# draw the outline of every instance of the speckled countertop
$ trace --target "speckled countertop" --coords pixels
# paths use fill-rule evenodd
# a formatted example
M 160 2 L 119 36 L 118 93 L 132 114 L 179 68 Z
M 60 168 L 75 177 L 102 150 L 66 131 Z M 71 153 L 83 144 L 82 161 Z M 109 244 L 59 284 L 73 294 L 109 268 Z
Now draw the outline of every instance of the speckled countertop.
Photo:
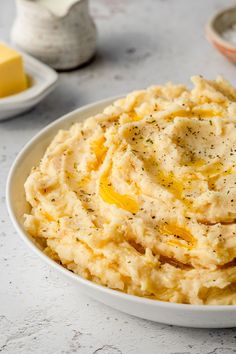
M 91 0 L 90 6 L 99 30 L 98 54 L 95 60 L 88 66 L 76 71 L 61 74 L 58 88 L 34 110 L 27 114 L 16 119 L 0 123 L 0 352 L 12 354 L 68 354 L 72 353 L 85 354 L 155 354 L 230 354 L 236 352 L 236 329 L 216 330 L 187 329 L 158 324 L 135 318 L 118 312 L 92 300 L 78 292 L 71 285 L 64 282 L 24 245 L 14 230 L 8 217 L 5 204 L 5 183 L 9 168 L 18 152 L 27 141 L 32 136 L 48 123 L 77 107 L 93 101 L 139 88 L 155 83 L 163 83 L 170 80 L 188 84 L 191 74 L 201 74 L 213 79 L 218 74 L 222 74 L 236 86 L 236 68 L 217 53 L 205 40 L 203 27 L 208 17 L 215 11 L 224 6 L 231 6 L 236 1 L 214 0 L 146 0 Z M 9 40 L 9 32 L 15 13 L 13 0 L 0 0 L 0 39 Z

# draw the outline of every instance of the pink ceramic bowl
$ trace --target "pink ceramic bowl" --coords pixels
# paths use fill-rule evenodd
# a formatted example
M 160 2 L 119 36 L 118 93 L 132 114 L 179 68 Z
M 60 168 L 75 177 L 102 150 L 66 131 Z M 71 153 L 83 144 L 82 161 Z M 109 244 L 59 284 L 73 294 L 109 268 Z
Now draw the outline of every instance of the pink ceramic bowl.
M 206 36 L 207 38 L 219 52 L 220 52 L 228 59 L 232 62 L 236 62 L 236 6 L 222 10 L 214 15 L 208 22 L 206 26 Z M 235 39 L 235 44 L 227 39 L 226 39 L 226 31 L 231 31 L 235 32 L 235 37 L 232 39 Z

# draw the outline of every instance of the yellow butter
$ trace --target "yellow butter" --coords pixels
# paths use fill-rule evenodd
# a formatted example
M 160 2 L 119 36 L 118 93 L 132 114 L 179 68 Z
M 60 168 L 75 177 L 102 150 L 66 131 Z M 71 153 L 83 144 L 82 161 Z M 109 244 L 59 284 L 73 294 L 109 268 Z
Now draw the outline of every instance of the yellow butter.
M 21 92 L 27 88 L 27 78 L 23 66 L 23 61 L 21 56 L 18 52 L 2 43 L 0 43 L 0 98 L 12 95 Z
M 137 202 L 131 197 L 125 194 L 120 194 L 115 191 L 111 185 L 111 184 L 108 179 L 108 172 L 104 173 L 100 180 L 99 193 L 104 202 L 115 205 L 119 208 L 126 210 L 132 213 L 137 213 L 139 209 L 139 206 Z

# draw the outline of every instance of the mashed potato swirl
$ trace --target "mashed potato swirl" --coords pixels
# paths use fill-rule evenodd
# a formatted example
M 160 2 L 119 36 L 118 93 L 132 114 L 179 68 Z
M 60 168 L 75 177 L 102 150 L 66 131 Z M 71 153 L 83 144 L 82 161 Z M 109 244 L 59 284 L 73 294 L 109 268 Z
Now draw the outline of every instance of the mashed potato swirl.
M 181 85 L 152 86 L 146 90 L 133 92 L 106 108 L 104 112 L 74 125 L 68 130 L 60 130 L 49 146 L 38 166 L 33 168 L 25 184 L 26 197 L 31 207 L 31 213 L 25 216 L 25 228 L 41 245 L 46 253 L 71 271 L 97 283 L 131 294 L 165 301 L 194 304 L 236 304 L 236 99 L 236 91 L 221 77 L 212 82 L 197 76 L 192 78 L 194 88 L 190 90 Z

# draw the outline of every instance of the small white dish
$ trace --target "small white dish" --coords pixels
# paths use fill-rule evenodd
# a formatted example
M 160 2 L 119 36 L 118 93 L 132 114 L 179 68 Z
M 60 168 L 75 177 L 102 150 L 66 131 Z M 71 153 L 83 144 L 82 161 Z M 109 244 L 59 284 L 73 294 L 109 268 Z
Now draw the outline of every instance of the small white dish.
M 58 264 L 43 253 L 41 249 L 35 244 L 33 239 L 26 232 L 23 225 L 23 214 L 29 212 L 29 206 L 26 201 L 24 190 L 24 183 L 32 167 L 37 164 L 44 153 L 46 148 L 59 129 L 68 129 L 73 122 L 81 121 L 90 116 L 100 112 L 108 105 L 113 102 L 116 98 L 111 98 L 91 104 L 75 110 L 50 124 L 29 141 L 17 157 L 9 173 L 7 184 L 6 196 L 8 211 L 11 219 L 16 229 L 22 238 L 35 253 L 52 268 L 57 271 L 69 281 L 79 290 L 84 292 L 91 297 L 121 311 L 146 319 L 167 324 L 190 327 L 211 328 L 224 328 L 236 326 L 236 306 L 220 306 L 198 305 L 177 304 L 148 299 L 126 294 L 97 284 L 83 278 L 75 274 Z
M 58 79 L 58 75 L 53 69 L 27 54 L 23 53 L 18 50 L 21 54 L 23 58 L 25 71 L 30 80 L 30 86 L 26 90 L 16 94 L 2 98 L 0 98 L 0 120 L 4 120 L 21 114 L 31 109 L 37 104 L 55 88 Z

